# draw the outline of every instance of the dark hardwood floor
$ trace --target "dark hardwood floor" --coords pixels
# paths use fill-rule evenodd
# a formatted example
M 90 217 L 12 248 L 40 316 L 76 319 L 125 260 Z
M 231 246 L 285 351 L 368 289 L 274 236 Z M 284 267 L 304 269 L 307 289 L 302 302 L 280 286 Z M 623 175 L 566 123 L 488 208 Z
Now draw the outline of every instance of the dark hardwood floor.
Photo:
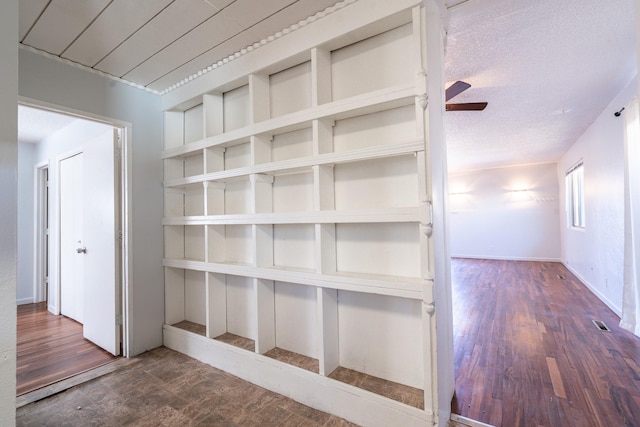
M 618 327 L 619 318 L 587 289 L 583 284 L 560 263 L 452 259 L 456 389 L 453 410 L 460 415 L 497 426 L 640 426 L 640 339 Z M 601 331 L 593 324 L 593 320 L 603 321 L 612 331 Z
M 96 346 L 82 336 L 82 325 L 66 317 L 53 315 L 47 311 L 46 303 L 20 305 L 17 309 L 17 396 L 26 393 L 115 360 L 114 356 Z

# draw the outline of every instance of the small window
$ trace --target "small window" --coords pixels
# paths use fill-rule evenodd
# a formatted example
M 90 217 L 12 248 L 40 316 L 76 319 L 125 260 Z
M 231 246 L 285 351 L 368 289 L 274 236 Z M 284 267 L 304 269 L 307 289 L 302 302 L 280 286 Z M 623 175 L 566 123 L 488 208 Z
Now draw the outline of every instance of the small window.
M 578 228 L 585 228 L 584 188 L 584 170 L 583 163 L 581 162 L 569 170 L 566 175 L 565 181 L 566 183 L 566 195 L 568 218 L 568 223 L 571 227 Z

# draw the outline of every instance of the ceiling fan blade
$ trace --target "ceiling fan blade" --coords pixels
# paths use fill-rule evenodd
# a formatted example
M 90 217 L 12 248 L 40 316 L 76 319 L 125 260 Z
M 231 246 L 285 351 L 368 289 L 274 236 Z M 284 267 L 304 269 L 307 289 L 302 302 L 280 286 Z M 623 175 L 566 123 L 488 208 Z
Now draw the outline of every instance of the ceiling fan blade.
M 465 103 L 445 104 L 445 111 L 480 111 L 485 109 L 488 104 L 485 102 L 477 102 L 475 103 Z
M 445 101 L 448 101 L 461 93 L 471 87 L 471 85 L 465 82 L 461 81 L 455 81 L 457 82 L 453 83 L 450 87 L 445 90 Z

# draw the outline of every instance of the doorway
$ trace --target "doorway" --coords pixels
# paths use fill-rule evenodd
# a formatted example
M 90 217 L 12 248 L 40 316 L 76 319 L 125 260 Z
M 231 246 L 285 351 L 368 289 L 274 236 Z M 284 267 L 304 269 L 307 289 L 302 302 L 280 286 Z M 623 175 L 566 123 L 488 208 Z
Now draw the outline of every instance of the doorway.
M 125 290 L 128 282 L 126 272 L 127 234 L 128 222 L 126 212 L 128 183 L 126 177 L 127 151 L 127 136 L 131 130 L 128 124 L 48 105 L 44 106 L 30 100 L 26 103 L 24 99 L 20 106 L 35 109 L 42 113 L 66 116 L 68 123 L 44 138 L 48 143 L 61 145 L 55 148 L 42 146 L 30 149 L 34 153 L 32 167 L 28 172 L 32 177 L 33 198 L 32 215 L 34 227 L 32 254 L 33 275 L 29 285 L 32 290 L 31 303 L 39 308 L 44 307 L 51 315 L 70 318 L 82 324 L 83 334 L 91 341 L 107 349 L 109 353 L 128 356 L 128 346 L 125 338 L 127 325 Z M 65 301 L 73 301 L 64 295 L 62 284 L 66 280 L 64 264 L 66 256 L 62 254 L 63 236 L 70 225 L 75 226 L 77 234 L 81 229 L 82 216 L 87 216 L 83 210 L 79 211 L 80 216 L 70 215 L 64 206 L 65 194 L 80 194 L 81 184 L 94 185 L 96 181 L 76 174 L 83 170 L 87 151 L 93 151 L 93 161 L 99 160 L 104 164 L 88 167 L 97 175 L 102 175 L 102 169 L 110 171 L 106 181 L 110 186 L 112 195 L 105 206 L 105 199 L 90 200 L 94 205 L 94 212 L 111 205 L 113 229 L 111 235 L 103 238 L 112 246 L 97 241 L 90 252 L 94 257 L 99 257 L 103 265 L 110 265 L 111 288 L 109 292 L 112 310 L 111 319 L 94 321 L 93 332 L 87 334 L 85 310 L 91 311 L 90 317 L 97 319 L 105 299 L 104 295 L 90 291 L 96 300 L 89 308 L 83 306 L 83 287 L 74 295 L 74 311 L 68 312 Z M 101 135 L 106 135 L 112 141 L 107 152 L 94 149 Z M 102 325 L 108 325 L 111 332 L 108 346 L 90 334 L 103 334 Z M 77 256 L 73 263 L 82 265 L 87 263 L 84 256 Z M 102 245 L 108 248 L 110 260 L 100 254 Z M 60 190 L 73 187 L 72 182 L 77 182 L 76 188 L 69 193 Z M 74 254 L 85 255 L 75 250 L 84 247 L 78 244 L 72 247 Z M 76 283 L 86 283 L 86 277 L 76 277 Z M 74 136 L 85 135 L 84 141 L 74 140 Z M 104 230 L 104 224 L 97 226 L 93 224 L 97 230 Z M 94 220 L 104 215 L 88 215 Z M 98 276 L 105 276 L 102 270 Z M 94 286 L 99 280 L 91 282 Z M 28 282 L 23 280 L 23 286 Z
M 35 220 L 35 264 L 34 299 L 33 303 L 47 303 L 48 299 L 49 263 L 49 166 L 48 161 L 35 165 L 35 181 L 36 203 L 34 208 Z

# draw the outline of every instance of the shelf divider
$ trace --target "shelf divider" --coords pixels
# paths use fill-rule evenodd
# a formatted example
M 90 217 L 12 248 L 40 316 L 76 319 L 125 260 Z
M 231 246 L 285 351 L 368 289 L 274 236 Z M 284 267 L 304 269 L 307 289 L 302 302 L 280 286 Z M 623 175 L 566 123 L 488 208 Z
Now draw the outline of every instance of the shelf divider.
M 256 324 L 255 353 L 264 354 L 276 347 L 275 319 L 275 290 L 274 281 L 262 278 L 252 278 L 253 283 L 256 313 Z M 270 119 L 270 80 L 268 75 L 258 74 L 250 74 L 249 79 L 250 123 L 254 124 Z M 252 214 L 273 213 L 273 176 L 260 174 L 250 174 L 250 209 Z M 253 252 L 252 257 L 255 267 L 273 267 L 274 252 L 273 235 L 273 226 L 269 224 L 258 225 L 252 224 Z M 249 163 L 253 166 L 262 163 L 270 162 L 272 135 L 262 134 L 250 136 L 251 158 Z
M 311 51 L 312 99 L 312 105 L 316 106 L 330 102 L 332 97 L 331 66 L 331 54 L 329 50 L 320 48 L 313 48 Z
M 226 322 L 227 314 L 226 287 L 226 280 L 225 275 L 214 273 L 206 273 L 206 336 L 210 338 L 214 338 L 227 332 L 227 326 Z
M 204 134 L 205 138 L 207 138 L 223 134 L 224 130 L 223 98 L 223 94 L 219 93 L 212 94 L 203 94 Z
M 270 89 L 269 84 L 270 82 L 269 75 L 259 74 L 251 74 L 249 77 L 250 108 L 251 122 L 253 124 L 267 120 L 271 118 L 270 105 Z
M 257 325 L 255 345 L 255 349 L 256 353 L 263 354 L 276 347 L 275 326 L 275 300 L 274 281 L 261 279 L 253 279 L 255 292 L 257 315 Z

